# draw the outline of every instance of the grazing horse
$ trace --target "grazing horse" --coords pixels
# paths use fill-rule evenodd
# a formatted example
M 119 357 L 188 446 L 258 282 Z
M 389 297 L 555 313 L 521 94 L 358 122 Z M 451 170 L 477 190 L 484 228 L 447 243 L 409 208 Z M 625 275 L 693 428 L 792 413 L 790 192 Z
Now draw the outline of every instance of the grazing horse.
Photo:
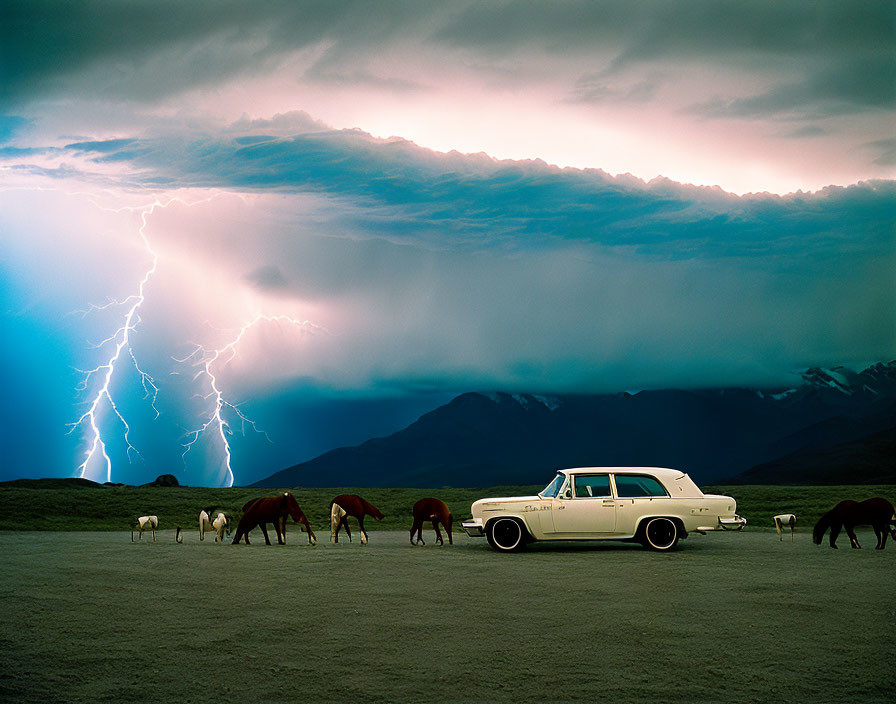
M 204 535 L 206 531 L 212 531 L 213 527 L 210 518 L 211 510 L 201 510 L 198 517 L 199 525 L 200 541 L 204 541 Z
M 260 527 L 267 545 L 271 545 L 266 526 L 267 523 L 272 523 L 277 534 L 278 544 L 285 544 L 281 531 L 281 526 L 285 530 L 285 521 L 287 517 L 291 517 L 295 523 L 301 523 L 308 534 L 310 545 L 316 544 L 316 537 L 305 515 L 292 495 L 287 492 L 280 496 L 253 499 L 243 506 L 243 514 L 238 523 L 236 534 L 231 544 L 238 544 L 241 538 L 245 538 L 245 543 L 249 544 L 248 534 L 256 526 Z
M 885 499 L 877 497 L 858 502 L 847 500 L 840 502 L 820 519 L 813 529 L 813 542 L 820 545 L 827 530 L 831 530 L 829 541 L 831 547 L 837 549 L 835 542 L 841 528 L 845 529 L 849 537 L 852 548 L 861 548 L 853 530 L 856 525 L 871 525 L 877 537 L 877 549 L 884 550 L 889 532 L 896 541 L 896 513 L 893 505 Z
M 445 545 L 438 525 L 440 521 L 445 528 L 449 539 L 449 544 L 453 544 L 452 533 L 453 517 L 444 501 L 434 498 L 425 498 L 417 501 L 413 508 L 413 522 L 410 532 L 410 539 L 412 544 L 425 545 L 422 534 L 424 522 L 431 521 L 436 534 L 436 539 L 439 544 Z M 415 543 L 414 536 L 417 532 L 418 541 Z
M 345 518 L 347 514 L 345 510 L 335 503 L 331 503 L 330 511 L 331 531 L 331 542 L 335 543 L 338 542 L 338 533 L 340 526 L 344 524 L 351 542 L 351 533 Z
M 339 495 L 330 502 L 331 522 L 331 540 L 338 544 L 338 536 L 340 528 L 344 526 L 351 543 L 351 532 L 347 520 L 349 516 L 355 517 L 359 524 L 362 544 L 366 544 L 369 538 L 364 526 L 364 515 L 370 515 L 380 521 L 384 515 L 374 506 L 358 495 Z M 335 505 L 339 510 L 334 510 Z M 333 525 L 334 519 L 337 523 Z
M 155 533 L 158 528 L 158 517 L 154 515 L 142 516 L 137 519 L 137 523 L 131 530 L 131 541 L 134 542 L 134 530 L 139 528 L 139 534 L 138 539 L 142 540 L 142 533 L 146 530 L 151 530 L 154 542 L 156 541 L 156 537 Z
M 226 529 L 229 538 L 230 533 L 229 522 L 226 516 L 223 512 L 219 512 L 212 524 L 216 534 L 215 542 L 223 542 L 225 529 Z
M 202 510 L 199 515 L 199 524 L 200 540 L 203 541 L 205 532 L 207 531 L 216 533 L 215 542 L 223 542 L 224 529 L 228 524 L 227 518 L 223 512 L 218 512 L 214 521 L 209 520 L 212 510 Z
M 796 516 L 793 514 L 780 514 L 773 517 L 773 521 L 779 536 L 779 541 L 783 541 L 783 529 L 785 525 L 790 526 L 792 541 L 793 543 L 796 521 Z

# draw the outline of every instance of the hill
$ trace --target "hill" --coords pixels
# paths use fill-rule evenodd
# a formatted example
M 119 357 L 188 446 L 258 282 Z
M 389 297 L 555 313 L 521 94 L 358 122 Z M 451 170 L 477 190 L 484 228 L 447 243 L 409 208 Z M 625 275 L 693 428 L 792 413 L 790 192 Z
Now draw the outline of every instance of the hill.
M 514 393 L 465 393 L 398 432 L 354 447 L 339 448 L 252 484 L 257 487 L 296 486 L 478 486 L 544 483 L 556 467 L 600 465 L 668 465 L 688 471 L 698 483 L 716 482 L 793 453 L 829 449 L 840 443 L 859 441 L 870 432 L 896 426 L 896 362 L 875 365 L 859 373 L 841 369 L 807 369 L 799 386 L 789 389 L 650 390 L 633 393 L 546 396 Z M 836 481 L 852 483 L 848 473 Z
M 852 484 L 896 484 L 896 426 L 852 441 L 838 444 L 830 448 L 797 452 L 774 461 L 761 464 L 731 479 L 728 483 L 743 484 L 806 484 L 829 485 L 842 483 L 844 477 L 848 476 Z
M 83 478 L 49 478 L 33 479 L 24 478 L 8 481 L 0 482 L 0 487 L 12 487 L 34 489 L 49 489 L 86 488 L 102 488 L 102 484 Z

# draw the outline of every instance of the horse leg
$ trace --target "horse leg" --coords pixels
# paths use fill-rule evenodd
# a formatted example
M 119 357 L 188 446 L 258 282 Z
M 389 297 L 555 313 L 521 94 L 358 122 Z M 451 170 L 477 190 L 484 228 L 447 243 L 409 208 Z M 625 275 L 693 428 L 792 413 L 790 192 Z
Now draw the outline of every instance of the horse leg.
M 266 545 L 271 545 L 266 526 L 267 525 L 263 522 L 259 524 L 259 525 L 265 539 Z
M 831 529 L 829 541 L 830 547 L 837 549 L 835 542 L 842 528 L 842 522 L 836 519 L 831 525 Z
M 783 541 L 781 525 L 779 519 L 775 518 L 774 521 L 775 527 L 777 532 L 779 536 L 779 541 Z
M 340 524 L 345 530 L 349 538 L 351 544 L 352 541 L 352 536 L 349 524 L 347 519 L 348 515 L 347 514 L 340 519 Z
M 417 543 L 414 538 L 415 532 L 422 533 L 421 527 L 422 523 L 415 518 L 414 518 L 412 526 L 410 530 L 410 541 L 412 545 L 416 545 Z M 422 538 L 422 536 L 418 536 L 418 539 Z
M 873 529 L 875 533 L 877 539 L 877 543 L 875 549 L 882 549 L 882 543 L 883 535 L 886 535 L 886 533 L 881 531 L 879 524 L 872 524 Z
M 152 529 L 152 532 L 153 542 L 156 542 L 156 531 L 154 526 Z
M 282 545 L 284 542 L 281 533 L 281 521 L 283 520 L 278 518 L 274 520 L 273 524 L 275 533 L 276 533 L 277 537 L 278 544 Z M 285 524 L 284 527 L 285 530 Z
M 861 547 L 854 532 L 852 524 L 845 524 L 844 528 L 848 535 L 850 540 L 851 547 L 855 549 L 861 549 Z
M 361 543 L 366 544 L 369 538 L 364 528 L 364 515 L 358 518 L 360 532 L 361 538 Z
M 433 518 L 432 520 L 433 528 L 436 534 L 436 540 L 440 545 L 444 545 L 444 541 L 442 537 L 441 533 L 439 529 L 439 518 Z

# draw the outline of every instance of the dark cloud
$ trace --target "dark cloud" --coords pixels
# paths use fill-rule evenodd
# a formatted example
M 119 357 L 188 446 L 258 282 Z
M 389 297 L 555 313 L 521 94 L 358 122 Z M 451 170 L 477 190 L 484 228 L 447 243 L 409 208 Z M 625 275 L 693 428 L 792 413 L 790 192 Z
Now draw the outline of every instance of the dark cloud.
M 245 279 L 258 288 L 268 290 L 274 290 L 286 288 L 287 282 L 280 269 L 275 265 L 265 265 L 256 269 L 245 276 Z
M 22 0 L 4 4 L 4 20 L 0 25 L 0 59 L 9 68 L 0 87 L 0 104 L 11 104 L 49 93 L 66 93 L 73 89 L 125 99 L 152 100 L 190 88 L 275 68 L 285 54 L 318 44 L 330 46 L 319 63 L 333 66 L 338 59 L 366 53 L 414 27 L 415 19 L 428 11 L 410 2 L 377 3 L 376 8 L 366 3 L 299 3 L 283 0 L 253 6 L 236 0 L 183 3 L 176 0 L 162 0 L 152 3 L 111 3 L 100 0 L 72 3 L 49 0 Z
M 399 139 L 379 140 L 357 130 L 331 131 L 281 137 L 260 135 L 181 141 L 150 140 L 80 143 L 75 146 L 79 152 L 96 151 L 96 161 L 126 161 L 179 185 L 247 190 L 316 193 L 340 201 L 339 219 L 346 232 L 398 241 L 412 241 L 432 247 L 527 250 L 549 247 L 556 241 L 580 242 L 630 250 L 661 259 L 778 256 L 800 256 L 808 250 L 871 252 L 892 248 L 891 224 L 896 214 L 896 182 L 870 182 L 844 188 L 831 187 L 814 194 L 732 196 L 718 189 L 686 186 L 659 178 L 648 183 L 629 177 L 614 178 L 598 170 L 559 169 L 537 161 L 499 161 L 483 155 L 439 154 Z
M 874 158 L 873 163 L 883 166 L 891 166 L 896 165 L 896 139 L 887 139 L 869 142 L 862 146 L 877 154 L 876 158 Z
M 4 4 L 4 20 L 0 25 L 1 62 L 9 68 L 0 87 L 0 105 L 11 105 L 49 94 L 87 93 L 122 99 L 153 100 L 191 88 L 276 69 L 295 51 L 315 49 L 304 79 L 314 82 L 377 86 L 391 91 L 420 90 L 424 86 L 404 76 L 383 74 L 368 68 L 373 59 L 404 51 L 407 56 L 427 55 L 440 64 L 475 67 L 484 72 L 506 70 L 506 59 L 518 60 L 522 69 L 502 76 L 518 81 L 532 80 L 526 68 L 537 57 L 560 81 L 577 82 L 571 67 L 591 64 L 587 74 L 603 76 L 601 81 L 581 79 L 572 97 L 587 99 L 631 95 L 645 99 L 652 95 L 651 77 L 637 74 L 641 65 L 653 72 L 658 65 L 686 74 L 696 62 L 713 65 L 720 71 L 747 70 L 760 77 L 766 88 L 751 99 L 721 98 L 716 114 L 764 114 L 813 108 L 844 112 L 893 105 L 893 46 L 896 33 L 896 13 L 891 2 L 808 3 L 687 1 L 674 3 L 586 2 L 417 3 L 403 2 L 294 3 L 285 0 L 252 5 L 234 0 L 199 2 L 110 3 L 99 0 L 71 3 L 42 0 L 19 0 Z
M 817 119 L 872 110 L 891 110 L 896 104 L 896 57 L 889 55 L 859 60 L 835 66 L 823 66 L 803 77 L 800 82 L 780 83 L 763 93 L 751 97 L 730 99 L 718 98 L 691 106 L 687 111 L 693 114 L 710 117 L 750 117 L 783 116 Z

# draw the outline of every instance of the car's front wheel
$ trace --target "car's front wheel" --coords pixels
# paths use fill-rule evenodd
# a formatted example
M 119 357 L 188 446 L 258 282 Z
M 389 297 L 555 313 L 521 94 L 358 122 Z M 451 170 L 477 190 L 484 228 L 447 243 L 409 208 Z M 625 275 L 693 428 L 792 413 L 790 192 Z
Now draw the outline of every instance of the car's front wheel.
M 661 517 L 648 519 L 641 529 L 641 541 L 645 548 L 657 551 L 668 551 L 673 549 L 676 545 L 680 537 L 680 532 L 677 523 L 672 519 Z
M 488 523 L 486 530 L 486 534 L 488 541 L 492 548 L 500 552 L 513 552 L 522 549 L 525 545 L 525 537 L 524 528 L 518 520 L 511 518 L 498 518 Z

